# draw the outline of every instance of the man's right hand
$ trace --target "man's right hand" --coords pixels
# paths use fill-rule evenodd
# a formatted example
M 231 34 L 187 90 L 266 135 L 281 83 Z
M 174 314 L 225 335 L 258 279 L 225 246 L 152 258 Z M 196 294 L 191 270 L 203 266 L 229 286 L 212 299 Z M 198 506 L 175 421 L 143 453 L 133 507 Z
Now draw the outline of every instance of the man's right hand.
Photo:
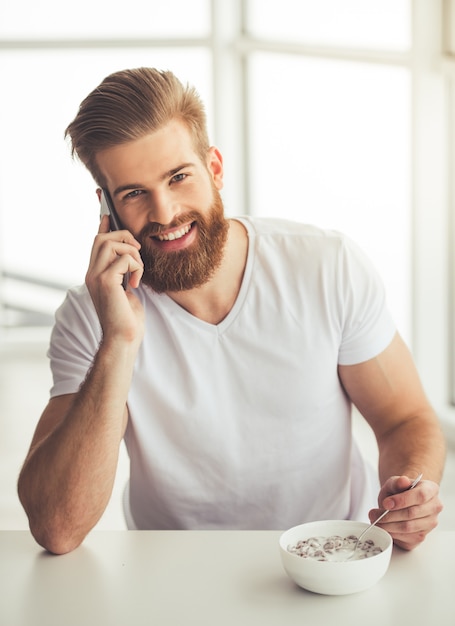
M 105 341 L 110 339 L 123 340 L 130 342 L 141 341 L 143 334 L 143 312 L 141 304 L 134 294 L 131 289 L 138 287 L 143 273 L 143 263 L 139 253 L 140 244 L 128 230 L 110 231 L 108 216 L 103 216 L 101 220 L 99 230 L 93 244 L 89 266 L 86 276 L 86 284 L 97 312 L 103 332 L 103 337 Z M 130 275 L 128 288 L 125 292 L 122 286 L 123 277 L 128 271 Z
M 128 418 L 127 402 L 137 351 L 143 336 L 144 314 L 142 306 L 131 287 L 138 287 L 143 271 L 143 265 L 139 253 L 140 245 L 127 230 L 109 232 L 109 218 L 103 217 L 92 251 L 86 282 L 103 330 L 103 337 L 84 381 L 77 392 L 52 398 L 41 416 L 19 478 L 18 489 L 20 499 L 28 516 L 31 531 L 37 542 L 51 552 L 61 555 L 77 547 L 103 514 L 112 492 L 118 460 L 119 447 L 126 429 Z M 123 274 L 131 272 L 130 284 L 126 292 L 122 285 Z

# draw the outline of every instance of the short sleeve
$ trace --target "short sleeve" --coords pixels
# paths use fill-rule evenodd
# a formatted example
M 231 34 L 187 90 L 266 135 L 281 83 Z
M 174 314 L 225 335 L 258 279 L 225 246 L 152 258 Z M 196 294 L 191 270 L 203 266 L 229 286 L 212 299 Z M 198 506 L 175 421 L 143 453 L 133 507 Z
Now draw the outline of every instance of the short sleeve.
M 55 323 L 51 336 L 50 345 L 48 352 L 53 379 L 53 385 L 50 393 L 52 397 L 64 394 L 77 392 L 91 367 L 100 342 L 102 334 L 100 324 L 90 296 L 86 287 L 82 286 L 69 291 L 63 303 L 56 312 Z
M 375 357 L 389 345 L 396 331 L 396 327 L 387 306 L 384 286 L 377 272 L 369 259 L 353 242 L 345 237 L 340 251 L 338 271 L 338 281 L 339 305 L 341 309 L 342 329 L 342 335 L 338 361 L 340 365 L 351 365 L 365 361 Z

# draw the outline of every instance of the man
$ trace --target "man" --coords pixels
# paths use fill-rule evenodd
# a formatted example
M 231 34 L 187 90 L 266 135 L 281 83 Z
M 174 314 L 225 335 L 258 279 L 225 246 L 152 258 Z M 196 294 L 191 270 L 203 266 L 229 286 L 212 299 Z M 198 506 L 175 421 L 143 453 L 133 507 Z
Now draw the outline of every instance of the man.
M 77 547 L 102 515 L 112 492 L 120 443 L 124 437 L 132 466 L 125 500 L 127 520 L 130 528 L 284 528 L 316 518 L 365 518 L 376 519 L 384 508 L 392 510 L 380 524 L 391 533 L 397 545 L 412 550 L 435 525 L 442 506 L 438 496 L 445 451 L 438 421 L 423 392 L 413 363 L 387 312 L 381 283 L 363 255 L 342 235 L 284 221 L 243 218 L 225 220 L 220 194 L 223 183 L 223 163 L 219 151 L 208 143 L 204 111 L 195 90 L 183 87 L 171 73 L 143 68 L 109 75 L 84 101 L 67 131 L 75 152 L 91 172 L 100 189 L 110 195 L 123 228 L 110 232 L 108 216 L 103 216 L 94 242 L 85 285 L 70 291 L 58 313 L 49 351 L 54 378 L 51 398 L 39 422 L 19 479 L 19 494 L 36 540 L 53 553 L 65 553 Z M 374 430 L 379 446 L 379 481 L 375 486 L 351 436 L 351 403 L 355 404 Z M 425 477 L 413 491 L 404 491 L 421 471 Z M 126 291 L 121 284 L 125 275 L 130 277 Z

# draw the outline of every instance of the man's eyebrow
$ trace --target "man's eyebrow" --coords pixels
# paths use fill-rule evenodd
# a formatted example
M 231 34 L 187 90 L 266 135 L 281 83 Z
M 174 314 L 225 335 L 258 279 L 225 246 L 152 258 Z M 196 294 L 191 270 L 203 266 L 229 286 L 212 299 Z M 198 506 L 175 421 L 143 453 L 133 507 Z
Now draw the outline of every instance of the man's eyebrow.
M 118 187 L 114 190 L 113 195 L 114 197 L 125 191 L 129 191 L 142 188 L 144 186 L 138 183 L 131 183 L 129 184 L 123 185 Z
M 163 174 L 162 178 L 163 180 L 167 178 L 169 178 L 173 176 L 181 170 L 186 168 L 189 167 L 193 167 L 196 165 L 195 164 L 191 162 L 187 162 L 182 164 L 175 168 L 174 168 Z
M 180 165 L 166 172 L 161 176 L 161 180 L 165 180 L 168 178 L 170 178 L 176 174 L 181 170 L 190 167 L 194 167 L 196 163 L 190 162 L 180 164 Z M 137 189 L 142 189 L 145 185 L 138 183 L 130 183 L 128 184 L 122 185 L 116 188 L 113 193 L 114 197 L 125 191 L 131 191 Z

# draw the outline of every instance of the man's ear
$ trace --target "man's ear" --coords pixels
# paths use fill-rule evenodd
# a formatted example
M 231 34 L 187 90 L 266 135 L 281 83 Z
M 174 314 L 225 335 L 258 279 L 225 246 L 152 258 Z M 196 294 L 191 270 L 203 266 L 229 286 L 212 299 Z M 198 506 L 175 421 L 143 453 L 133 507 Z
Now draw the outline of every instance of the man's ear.
M 213 146 L 209 148 L 207 159 L 207 166 L 208 170 L 212 177 L 215 187 L 220 191 L 223 187 L 223 174 L 224 176 L 223 160 L 222 156 L 220 152 L 216 147 Z

